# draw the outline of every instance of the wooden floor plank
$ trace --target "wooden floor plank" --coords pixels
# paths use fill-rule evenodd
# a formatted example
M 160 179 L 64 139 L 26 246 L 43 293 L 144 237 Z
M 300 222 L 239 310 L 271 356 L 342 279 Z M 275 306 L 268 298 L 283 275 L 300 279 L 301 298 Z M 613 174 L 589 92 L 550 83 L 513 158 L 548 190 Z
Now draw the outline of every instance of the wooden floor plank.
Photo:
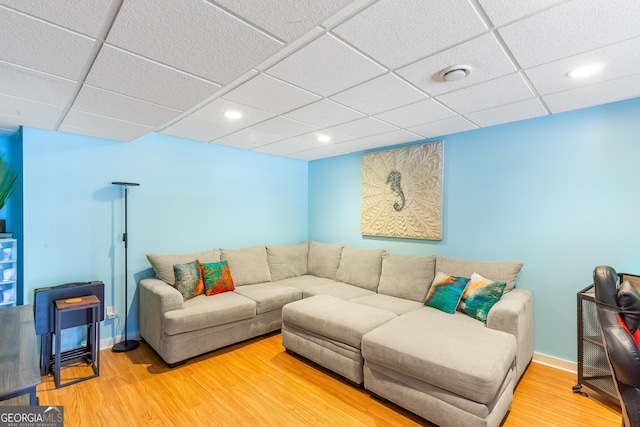
M 41 405 L 62 405 L 65 409 L 65 426 L 227 426 L 231 427 L 260 426 L 351 426 L 356 427 L 379 426 L 433 426 L 429 422 L 395 405 L 372 398 L 366 390 L 356 388 L 331 372 L 300 357 L 287 354 L 281 344 L 281 335 L 276 333 L 232 346 L 192 359 L 186 364 L 170 370 L 154 351 L 144 342 L 136 349 L 127 353 L 116 353 L 106 350 L 101 353 L 101 373 L 99 377 L 59 389 L 55 385 L 51 376 L 43 377 L 38 390 Z M 576 382 L 576 375 L 532 362 L 518 386 L 504 427 L 558 426 L 618 427 L 620 423 L 619 409 L 602 401 L 572 393 L 572 387 Z M 74 372 L 64 374 L 73 377 Z

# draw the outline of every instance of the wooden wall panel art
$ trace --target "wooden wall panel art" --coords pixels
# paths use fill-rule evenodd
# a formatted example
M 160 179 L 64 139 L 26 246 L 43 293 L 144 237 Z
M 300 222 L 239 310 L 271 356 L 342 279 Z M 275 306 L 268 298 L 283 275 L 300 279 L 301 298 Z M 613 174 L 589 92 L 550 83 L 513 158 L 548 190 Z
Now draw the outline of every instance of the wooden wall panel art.
M 443 141 L 434 142 L 363 154 L 362 163 L 361 235 L 434 240 L 442 240 L 443 166 Z

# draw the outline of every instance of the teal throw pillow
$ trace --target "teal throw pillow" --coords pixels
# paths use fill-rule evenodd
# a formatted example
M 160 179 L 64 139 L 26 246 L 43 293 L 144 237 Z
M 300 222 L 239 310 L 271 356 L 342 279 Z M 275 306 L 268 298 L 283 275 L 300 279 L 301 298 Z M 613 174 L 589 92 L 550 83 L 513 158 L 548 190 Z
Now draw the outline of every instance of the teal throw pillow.
M 460 303 L 459 310 L 478 320 L 486 323 L 487 318 L 489 311 L 495 303 L 499 301 L 504 292 L 506 286 L 506 282 L 498 282 L 487 279 L 477 273 L 473 273 L 467 287 L 463 293 Z
M 204 283 L 200 271 L 200 264 L 197 260 L 184 264 L 175 264 L 173 267 L 176 280 L 174 286 L 182 295 L 184 302 L 196 296 L 204 293 Z
M 426 306 L 435 308 L 450 314 L 454 313 L 460 301 L 462 295 L 468 283 L 469 279 L 452 276 L 439 272 L 434 279 L 425 302 Z

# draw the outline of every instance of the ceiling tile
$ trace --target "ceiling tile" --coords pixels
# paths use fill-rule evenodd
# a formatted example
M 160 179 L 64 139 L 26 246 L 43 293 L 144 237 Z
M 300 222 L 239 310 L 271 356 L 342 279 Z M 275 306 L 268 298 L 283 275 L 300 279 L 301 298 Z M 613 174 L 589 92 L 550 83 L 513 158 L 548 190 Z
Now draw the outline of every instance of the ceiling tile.
M 582 108 L 638 97 L 640 97 L 640 74 L 634 75 L 595 84 L 572 89 L 548 95 L 542 97 L 545 103 L 553 113 L 557 113 Z
M 519 73 L 515 73 L 510 75 L 476 85 L 443 95 L 437 97 L 438 100 L 460 114 L 492 108 L 497 106 L 511 103 L 534 97 L 533 93 Z
M 240 20 L 205 1 L 155 0 L 137 0 L 124 2 L 107 38 L 107 42 L 154 60 L 188 72 L 220 84 L 228 83 L 281 48 L 282 43 L 249 26 Z
M 504 75 L 515 72 L 516 68 L 493 35 L 488 33 L 423 60 L 397 70 L 397 74 L 405 78 L 431 95 L 437 95 L 466 87 Z M 461 80 L 448 82 L 440 79 L 440 72 L 449 66 L 462 64 L 472 66 L 472 71 L 469 76 Z
M 397 129 L 398 128 L 371 117 L 367 117 L 335 126 L 334 126 L 329 129 L 330 130 L 357 138 L 360 138 L 382 133 L 389 132 Z
M 537 117 L 549 114 L 538 99 L 534 98 L 526 100 L 471 113 L 465 115 L 466 118 L 481 127 L 485 127 Z
M 311 1 L 289 0 L 254 0 L 248 1 L 226 0 L 216 0 L 215 2 L 235 13 L 283 40 L 290 42 L 336 12 L 342 7 L 348 4 L 352 0 L 317 0 Z
M 316 95 L 300 89 L 264 74 L 260 74 L 237 88 L 224 95 L 223 98 L 278 114 L 281 114 L 320 99 L 320 97 Z
M 42 125 L 37 127 L 43 127 L 47 129 L 52 129 L 60 117 L 64 109 L 62 107 L 11 96 L 0 94 L 0 115 L 7 116 L 11 116 L 20 120 L 20 124 L 26 125 L 28 119 L 30 123 L 38 123 Z
M 332 157 L 341 155 L 348 154 L 348 152 L 334 148 L 333 146 L 326 146 L 324 147 L 320 147 L 305 151 L 294 153 L 287 156 L 288 157 L 309 161 Z
M 460 116 L 453 117 L 408 128 L 407 130 L 427 138 L 437 137 L 475 129 L 479 127 Z
M 383 74 L 385 70 L 336 38 L 330 35 L 324 35 L 269 69 L 266 73 L 325 97 L 359 84 L 364 81 Z
M 334 148 L 352 153 L 366 150 L 370 149 L 377 148 L 375 145 L 365 140 L 356 139 L 352 140 L 335 144 Z
M 246 128 L 213 141 L 216 144 L 231 146 L 239 148 L 250 149 L 277 141 L 282 139 L 282 136 L 275 135 Z
M 468 0 L 452 0 L 439 2 L 419 0 L 381 0 L 336 28 L 334 32 L 367 54 L 391 68 L 395 68 L 417 60 L 487 31 L 486 27 Z
M 584 53 L 525 70 L 525 73 L 537 91 L 542 95 L 613 79 L 637 73 L 640 69 L 640 36 L 636 38 Z M 605 66 L 601 71 L 594 75 L 584 78 L 567 78 L 567 73 L 575 68 L 594 63 L 600 63 Z
M 193 113 L 194 117 L 199 117 L 204 119 L 227 124 L 238 128 L 255 124 L 274 116 L 274 113 L 269 112 L 241 104 L 228 100 L 219 98 L 213 101 Z M 225 112 L 230 110 L 240 112 L 243 116 L 238 119 L 229 119 L 224 116 Z
M 92 137 L 124 142 L 128 142 L 142 135 L 129 134 L 125 135 L 116 132 L 110 131 L 105 131 L 104 128 L 99 129 L 95 128 L 88 129 L 75 127 L 62 124 L 57 131 L 63 132 Z
M 72 109 L 144 125 L 150 126 L 155 128 L 169 121 L 179 115 L 180 111 L 101 89 L 86 85 L 84 85 L 80 91 L 73 104 Z
M 387 74 L 361 84 L 331 97 L 331 99 L 341 103 L 364 113 L 371 115 L 416 102 L 428 98 L 425 94 L 405 82 L 393 74 Z
M 70 101 L 76 86 L 76 82 L 68 79 L 66 79 L 4 62 L 0 62 L 0 93 L 60 106 L 66 106 Z
M 0 128 L 7 130 L 7 133 L 14 133 L 19 132 L 20 126 L 25 126 L 43 129 L 53 130 L 57 122 L 57 117 L 55 120 L 50 117 L 31 114 L 31 116 L 17 116 L 0 113 Z
M 153 131 L 153 128 L 125 121 L 74 110 L 70 110 L 63 121 L 60 127 L 91 130 L 112 134 L 111 138 L 122 141 L 130 141 L 149 132 Z
M 568 0 L 537 0 L 533 1 L 529 0 L 478 0 L 480 4 L 496 27 L 520 18 L 533 14 L 562 2 L 566 2 Z
M 93 39 L 69 31 L 0 7 L 0 60 L 6 61 L 44 72 L 74 80 L 78 79 L 94 43 Z
M 103 25 L 111 4 L 113 0 L 93 0 L 89 1 L 73 0 L 37 1 L 11 0 L 0 0 L 0 4 L 5 5 L 9 7 L 61 26 L 93 37 L 97 36 Z
M 160 133 L 207 142 L 239 130 L 239 127 L 232 126 L 216 122 L 210 121 L 194 116 L 187 116 L 161 131 Z
M 288 138 L 307 133 L 317 130 L 318 128 L 314 126 L 284 117 L 276 117 L 250 127 L 252 129 L 277 135 Z
M 320 101 L 287 113 L 285 116 L 319 127 L 328 127 L 363 117 L 365 115 L 326 99 Z
M 348 135 L 341 134 L 337 132 L 331 131 L 326 129 L 322 129 L 308 134 L 298 136 L 294 139 L 296 140 L 304 142 L 312 143 L 323 146 L 324 145 L 329 145 L 350 140 L 355 138 Z M 331 138 L 329 142 L 321 142 L 317 140 L 319 136 L 327 137 Z
M 499 32 L 522 67 L 527 68 L 531 67 L 635 37 L 640 36 L 640 2 L 627 0 L 612 0 L 604 2 L 600 0 L 575 0 L 560 5 L 523 20 L 519 21 L 500 29 Z
M 385 146 L 411 142 L 422 140 L 423 138 L 419 135 L 409 132 L 402 130 L 395 131 L 368 137 L 362 139 L 372 144 L 372 145 L 376 147 L 381 147 Z
M 86 83 L 104 89 L 175 109 L 186 110 L 214 93 L 219 87 L 213 84 L 140 57 L 109 46 L 103 46 L 86 79 Z
M 376 115 L 376 117 L 382 120 L 398 127 L 405 128 L 450 117 L 456 115 L 452 111 L 431 99 L 422 101 Z
M 316 148 L 320 145 L 317 143 L 313 143 L 305 142 L 294 139 L 286 139 L 281 141 L 275 142 L 264 146 L 259 148 L 278 150 L 284 151 L 288 154 Z
M 261 146 L 251 149 L 251 151 L 259 152 L 264 154 L 268 154 L 276 156 L 286 156 L 293 153 L 289 151 L 273 146 L 273 143 L 268 145 Z

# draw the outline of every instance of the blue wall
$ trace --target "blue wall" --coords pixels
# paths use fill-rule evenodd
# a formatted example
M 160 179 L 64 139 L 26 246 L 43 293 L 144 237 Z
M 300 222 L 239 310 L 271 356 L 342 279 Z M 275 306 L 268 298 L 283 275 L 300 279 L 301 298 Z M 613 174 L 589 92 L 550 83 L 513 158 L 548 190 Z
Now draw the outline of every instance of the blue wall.
M 124 249 L 121 239 L 124 228 L 124 203 L 122 187 L 110 185 L 111 181 L 133 181 L 142 185 L 130 188 L 128 197 L 129 261 L 129 333 L 138 332 L 137 280 L 153 275 L 145 253 L 185 253 L 220 247 L 235 248 L 263 244 L 284 244 L 299 243 L 308 239 L 308 162 L 262 154 L 156 134 L 151 134 L 129 143 L 125 143 L 25 127 L 23 131 L 24 183 L 24 294 L 26 303 L 32 303 L 34 288 L 78 281 L 101 280 L 105 283 L 105 306 L 115 305 L 119 314 L 124 310 Z M 103 323 L 102 339 L 122 335 L 122 326 L 110 320 Z
M 314 161 L 309 164 L 309 239 L 342 243 L 364 248 L 386 248 L 389 252 L 421 255 L 434 254 L 481 260 L 517 260 L 525 262 L 517 286 L 533 291 L 535 300 L 535 352 L 571 361 L 577 361 L 576 334 L 576 293 L 591 283 L 592 271 L 596 265 L 609 264 L 619 271 L 640 274 L 640 113 L 640 98 L 628 101 L 445 136 L 445 162 L 443 240 L 439 242 L 366 237 L 360 236 L 361 153 Z

